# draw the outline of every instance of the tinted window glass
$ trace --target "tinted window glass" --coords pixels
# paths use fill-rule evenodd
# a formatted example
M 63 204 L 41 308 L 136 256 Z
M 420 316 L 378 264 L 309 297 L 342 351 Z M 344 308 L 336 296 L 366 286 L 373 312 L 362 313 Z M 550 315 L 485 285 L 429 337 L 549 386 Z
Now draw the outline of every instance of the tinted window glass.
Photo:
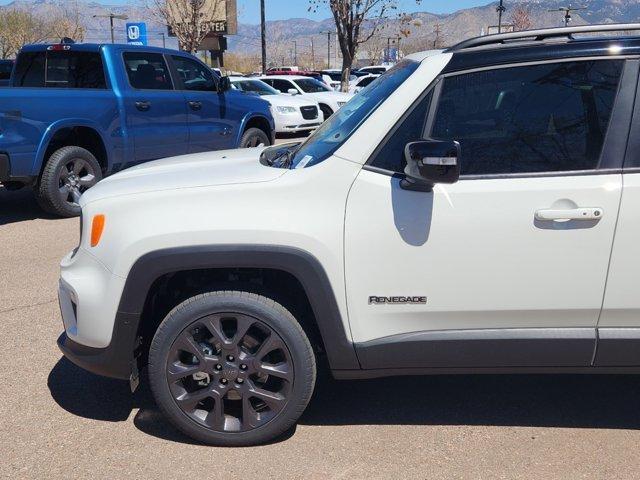
M 136 89 L 169 90 L 173 89 L 171 79 L 163 55 L 150 53 L 126 52 L 123 56 L 126 70 L 128 75 L 131 86 Z
M 332 91 L 325 84 L 313 78 L 306 78 L 304 79 L 297 79 L 294 81 L 300 88 L 303 92 L 308 93 L 317 93 L 321 92 Z
M 45 82 L 45 74 L 46 52 L 31 52 L 29 53 L 23 53 L 19 55 L 17 62 L 14 82 L 14 86 L 19 87 L 43 87 Z
M 594 169 L 598 166 L 623 66 L 623 61 L 585 61 L 520 67 L 478 72 L 445 79 L 431 136 L 435 138 L 458 140 L 462 145 L 461 174 L 474 175 L 570 171 Z
M 190 59 L 178 56 L 173 56 L 173 60 L 177 71 L 182 80 L 185 90 L 204 91 L 212 91 L 216 89 L 216 83 L 213 74 L 209 69 L 197 62 Z
M 0 61 L 0 80 L 8 80 L 10 77 L 13 66 L 13 63 L 10 61 Z
M 68 88 L 83 88 L 102 89 L 106 88 L 106 81 L 101 57 L 99 53 L 91 52 L 82 52 L 52 51 L 47 53 L 46 76 L 45 83 L 47 87 Z
M 233 80 L 232 84 L 236 89 L 241 91 L 255 93 L 262 96 L 267 95 L 277 95 L 281 93 L 264 82 L 259 80 L 248 80 Z
M 395 172 L 403 172 L 406 165 L 404 153 L 406 145 L 411 142 L 418 141 L 424 138 L 425 125 L 428 112 L 432 97 L 431 91 L 413 110 L 395 130 L 383 146 L 377 153 L 371 163 L 372 166 Z
M 290 89 L 295 89 L 295 86 L 290 82 L 286 80 L 278 79 L 273 79 L 270 83 L 274 88 L 282 93 L 288 93 L 289 88 Z

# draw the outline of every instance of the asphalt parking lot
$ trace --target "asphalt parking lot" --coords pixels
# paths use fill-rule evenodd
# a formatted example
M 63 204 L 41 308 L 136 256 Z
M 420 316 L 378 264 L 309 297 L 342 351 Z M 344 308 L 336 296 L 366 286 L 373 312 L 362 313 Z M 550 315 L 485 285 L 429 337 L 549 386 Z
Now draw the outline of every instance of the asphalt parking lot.
M 453 376 L 338 382 L 325 377 L 319 382 L 311 405 L 295 429 L 271 444 L 255 448 L 223 449 L 197 445 L 171 427 L 158 412 L 146 387 L 132 395 L 128 392 L 128 384 L 87 374 L 63 358 L 54 343 L 61 330 L 56 294 L 59 259 L 77 243 L 77 219 L 63 220 L 43 216 L 29 191 L 9 192 L 0 187 L 0 406 L 0 478 L 259 478 L 358 478 L 376 479 L 533 478 L 637 478 L 640 465 L 640 378 L 629 376 Z

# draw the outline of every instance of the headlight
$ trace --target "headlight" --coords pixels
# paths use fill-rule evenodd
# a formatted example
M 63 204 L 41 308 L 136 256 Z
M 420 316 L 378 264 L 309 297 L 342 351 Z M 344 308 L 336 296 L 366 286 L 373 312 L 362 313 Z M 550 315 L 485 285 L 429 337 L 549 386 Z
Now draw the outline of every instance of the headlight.
M 297 111 L 298 110 L 294 107 L 284 106 L 277 106 L 276 108 L 279 113 L 284 114 L 295 114 Z
M 337 102 L 338 108 L 342 108 L 345 104 L 346 105 L 347 102 L 339 102 L 341 101 Z

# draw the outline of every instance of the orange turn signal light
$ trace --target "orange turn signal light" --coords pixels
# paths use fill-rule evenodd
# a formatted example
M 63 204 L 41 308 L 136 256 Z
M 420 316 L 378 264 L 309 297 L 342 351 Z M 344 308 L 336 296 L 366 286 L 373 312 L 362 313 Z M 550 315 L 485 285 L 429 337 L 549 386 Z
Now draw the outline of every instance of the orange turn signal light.
M 95 247 L 99 244 L 102 234 L 104 230 L 105 222 L 105 217 L 102 213 L 94 216 L 92 221 L 91 234 L 91 247 Z

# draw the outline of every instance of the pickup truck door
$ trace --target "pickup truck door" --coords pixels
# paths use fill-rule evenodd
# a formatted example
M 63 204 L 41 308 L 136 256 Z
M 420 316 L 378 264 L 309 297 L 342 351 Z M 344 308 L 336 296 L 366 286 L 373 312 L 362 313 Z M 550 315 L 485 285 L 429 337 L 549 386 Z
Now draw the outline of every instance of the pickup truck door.
M 622 188 L 621 164 L 624 156 L 637 76 L 637 63 L 620 60 L 601 60 L 507 67 L 446 76 L 414 107 L 378 149 L 354 183 L 347 202 L 345 234 L 345 261 L 348 308 L 353 337 L 363 368 L 508 367 L 589 366 L 593 359 L 596 340 L 595 329 L 600 315 Z M 436 185 L 432 193 L 403 190 L 405 144 L 425 138 L 455 139 L 462 144 L 461 179 L 454 185 Z
M 162 158 L 186 154 L 188 150 L 188 130 L 187 107 L 183 93 L 175 88 L 164 55 L 157 53 L 136 52 L 123 52 L 123 59 L 130 87 L 124 91 L 125 103 L 129 130 L 133 136 L 135 148 L 135 163 Z
M 234 118 L 236 113 L 232 105 L 228 105 L 226 95 L 217 93 L 217 82 L 211 70 L 203 64 L 193 59 L 177 55 L 173 55 L 172 60 L 175 76 L 184 95 L 188 111 L 189 133 L 189 152 L 193 153 L 234 148 L 239 126 L 239 120 Z

